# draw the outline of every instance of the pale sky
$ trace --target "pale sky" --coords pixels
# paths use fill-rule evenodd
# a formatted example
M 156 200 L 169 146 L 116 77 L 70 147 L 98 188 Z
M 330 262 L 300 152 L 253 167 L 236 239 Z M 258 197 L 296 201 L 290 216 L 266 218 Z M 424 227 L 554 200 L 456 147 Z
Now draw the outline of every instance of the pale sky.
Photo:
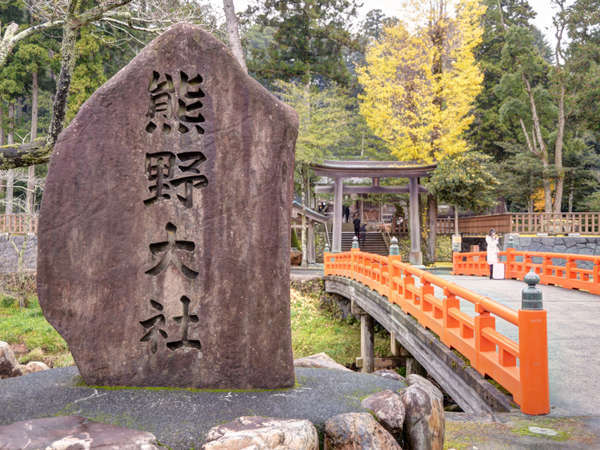
M 552 17 L 554 12 L 550 5 L 550 0 L 529 0 L 529 3 L 537 13 L 534 23 L 544 34 L 551 45 L 554 43 Z M 402 17 L 403 13 L 402 0 L 363 0 L 363 7 L 360 12 L 362 17 L 369 11 L 373 9 L 381 9 L 388 15 L 393 16 Z M 248 5 L 252 1 L 246 0 L 234 0 L 236 12 L 245 10 Z M 222 9 L 222 1 L 218 0 L 210 0 L 217 10 Z M 567 2 L 572 4 L 572 1 Z

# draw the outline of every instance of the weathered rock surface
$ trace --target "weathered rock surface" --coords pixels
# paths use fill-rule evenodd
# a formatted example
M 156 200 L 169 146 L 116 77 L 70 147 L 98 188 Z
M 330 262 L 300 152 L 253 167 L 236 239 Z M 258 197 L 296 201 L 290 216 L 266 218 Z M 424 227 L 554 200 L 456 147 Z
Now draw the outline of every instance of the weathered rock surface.
M 149 450 L 158 449 L 156 438 L 150 433 L 91 421 L 83 417 L 72 416 L 46 418 L 23 421 L 0 427 L 0 449 L 20 449 L 24 448 L 54 450 L 77 449 L 90 449 Z
M 342 365 L 338 363 L 324 352 L 301 358 L 295 359 L 294 362 L 294 367 L 320 368 L 333 369 L 338 370 L 351 371 L 351 370 Z
M 51 159 L 39 224 L 38 294 L 44 315 L 66 340 L 85 383 L 97 385 L 173 386 L 211 388 L 274 388 L 294 385 L 289 306 L 289 236 L 294 150 L 298 122 L 297 115 L 246 74 L 221 42 L 197 26 L 178 23 L 154 40 L 125 67 L 91 96 L 58 140 Z
M 422 385 L 415 383 L 402 392 L 401 398 L 405 408 L 405 417 L 403 429 L 403 441 L 406 447 L 415 450 L 443 450 L 445 424 L 443 402 L 435 395 L 428 392 Z
M 296 266 L 300 266 L 302 261 L 302 252 L 297 250 L 292 249 L 290 253 L 290 261 L 291 265 Z
M 248 416 L 239 418 L 229 423 L 212 428 L 207 435 L 207 441 L 202 448 L 206 450 L 230 450 L 245 449 L 268 450 L 272 449 L 281 450 L 317 450 L 319 446 L 317 430 L 312 423 L 307 420 L 287 420 L 255 416 Z
M 401 448 L 392 435 L 388 432 L 368 413 L 348 413 L 335 416 L 328 420 L 325 424 L 324 450 L 344 450 L 375 449 L 395 450 Z
M 373 372 L 374 375 L 377 375 L 386 378 L 392 379 L 403 382 L 406 382 L 405 378 L 399 374 L 395 371 L 390 369 L 381 369 Z
M 377 419 L 384 427 L 388 431 L 397 439 L 402 439 L 403 425 L 405 417 L 405 408 L 400 395 L 390 390 L 386 390 L 372 395 L 362 400 L 361 405 L 366 409 L 371 410 Z
M 21 375 L 19 364 L 16 359 L 12 350 L 8 343 L 0 341 L 0 378 L 5 378 L 14 376 Z
M 406 382 L 409 386 L 413 385 L 417 385 L 421 387 L 429 393 L 432 396 L 442 402 L 442 408 L 444 399 L 442 391 L 429 380 L 421 375 L 415 374 L 411 374 L 406 377 Z
M 36 361 L 31 361 L 26 364 L 27 365 L 21 366 L 21 368 L 23 375 L 42 371 L 46 370 L 50 369 L 49 368 L 45 363 Z

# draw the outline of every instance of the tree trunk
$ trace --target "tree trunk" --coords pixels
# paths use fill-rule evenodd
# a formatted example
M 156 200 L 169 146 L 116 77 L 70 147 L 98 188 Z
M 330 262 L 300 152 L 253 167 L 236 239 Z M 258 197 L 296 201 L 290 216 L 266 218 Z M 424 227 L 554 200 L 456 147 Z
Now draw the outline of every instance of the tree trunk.
M 427 246 L 428 258 L 431 263 L 436 262 L 437 236 L 437 212 L 438 206 L 436 197 L 429 192 L 427 196 L 428 208 L 428 214 L 427 218 L 428 222 L 428 235 Z
M 562 200 L 564 185 L 564 180 L 565 176 L 563 168 L 563 146 L 564 138 L 565 116 L 565 89 L 564 82 L 561 78 L 560 85 L 558 121 L 557 134 L 555 144 L 555 168 L 557 172 L 554 202 L 553 213 L 560 213 L 562 208 Z
M 308 264 L 308 221 L 305 214 L 303 212 L 302 217 L 301 239 L 302 253 L 302 260 L 301 265 L 305 268 Z M 306 207 L 309 197 L 309 189 L 308 170 L 304 166 L 301 171 L 302 177 L 302 206 Z
M 0 146 L 4 145 L 5 144 L 4 139 L 4 134 L 3 119 L 4 121 L 3 112 L 3 102 L 0 102 Z
M 38 73 L 36 69 L 32 73 L 32 107 L 30 139 L 32 143 L 37 137 L 38 115 L 38 92 L 39 88 L 38 83 Z M 35 193 L 35 166 L 28 166 L 27 190 L 26 193 L 26 205 L 27 213 L 32 214 L 34 213 Z
M 234 7 L 233 0 L 223 0 L 224 9 L 226 20 L 226 24 L 229 41 L 231 50 L 234 56 L 246 73 L 248 72 L 246 64 L 239 34 L 239 26 Z
M 14 169 L 8 169 L 6 177 L 6 185 L 5 208 L 5 214 L 13 214 L 13 199 Z M 10 101 L 8 107 L 8 126 L 7 141 L 8 145 L 14 144 L 14 117 L 15 107 L 14 102 Z
M 5 145 L 4 136 L 4 123 L 3 125 L 4 117 L 4 102 L 0 100 L 0 146 L 1 146 Z M 4 177 L 0 177 L 0 196 L 4 190 L 4 181 L 5 183 Z
M 63 27 L 63 35 L 61 47 L 61 68 L 56 89 L 53 105 L 53 112 L 48 137 L 49 142 L 52 148 L 64 126 L 64 122 L 69 89 L 76 59 L 76 48 L 77 30 L 69 20 Z
M 574 183 L 575 182 L 571 181 L 570 186 L 568 200 L 568 212 L 571 213 L 573 212 L 573 208 L 574 190 Z
M 550 177 L 548 173 L 549 166 L 548 161 L 548 154 L 547 147 L 542 135 L 540 120 L 537 111 L 534 95 L 529 80 L 523 72 L 522 79 L 529 99 L 530 109 L 534 130 L 532 137 L 534 144 L 534 149 L 536 146 L 535 144 L 537 141 L 538 155 L 542 161 L 544 169 L 543 177 L 545 212 L 550 213 L 552 212 L 552 197 Z

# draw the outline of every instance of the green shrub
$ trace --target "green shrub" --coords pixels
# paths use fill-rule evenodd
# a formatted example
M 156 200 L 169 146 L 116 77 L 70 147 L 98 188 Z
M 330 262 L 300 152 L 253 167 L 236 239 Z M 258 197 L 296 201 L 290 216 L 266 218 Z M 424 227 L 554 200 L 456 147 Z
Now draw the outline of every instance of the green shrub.
M 296 249 L 301 250 L 301 244 L 294 229 L 292 229 L 291 234 L 291 247 Z
M 2 307 L 6 308 L 11 307 L 14 303 L 15 305 L 16 300 L 15 298 L 7 295 L 3 295 L 2 298 L 1 303 Z

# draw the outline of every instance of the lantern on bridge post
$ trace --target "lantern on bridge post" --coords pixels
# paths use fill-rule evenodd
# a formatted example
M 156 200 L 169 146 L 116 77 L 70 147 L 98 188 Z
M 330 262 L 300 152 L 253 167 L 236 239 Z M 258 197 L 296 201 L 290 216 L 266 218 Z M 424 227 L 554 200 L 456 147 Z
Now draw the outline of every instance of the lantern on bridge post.
M 520 406 L 523 413 L 533 415 L 545 414 L 550 413 L 548 371 L 547 323 L 547 312 L 543 309 L 542 292 L 535 286 L 541 279 L 532 269 L 523 279 L 529 285 L 522 289 L 522 306 L 518 313 L 519 323 L 519 335 L 520 375 L 521 387 Z

